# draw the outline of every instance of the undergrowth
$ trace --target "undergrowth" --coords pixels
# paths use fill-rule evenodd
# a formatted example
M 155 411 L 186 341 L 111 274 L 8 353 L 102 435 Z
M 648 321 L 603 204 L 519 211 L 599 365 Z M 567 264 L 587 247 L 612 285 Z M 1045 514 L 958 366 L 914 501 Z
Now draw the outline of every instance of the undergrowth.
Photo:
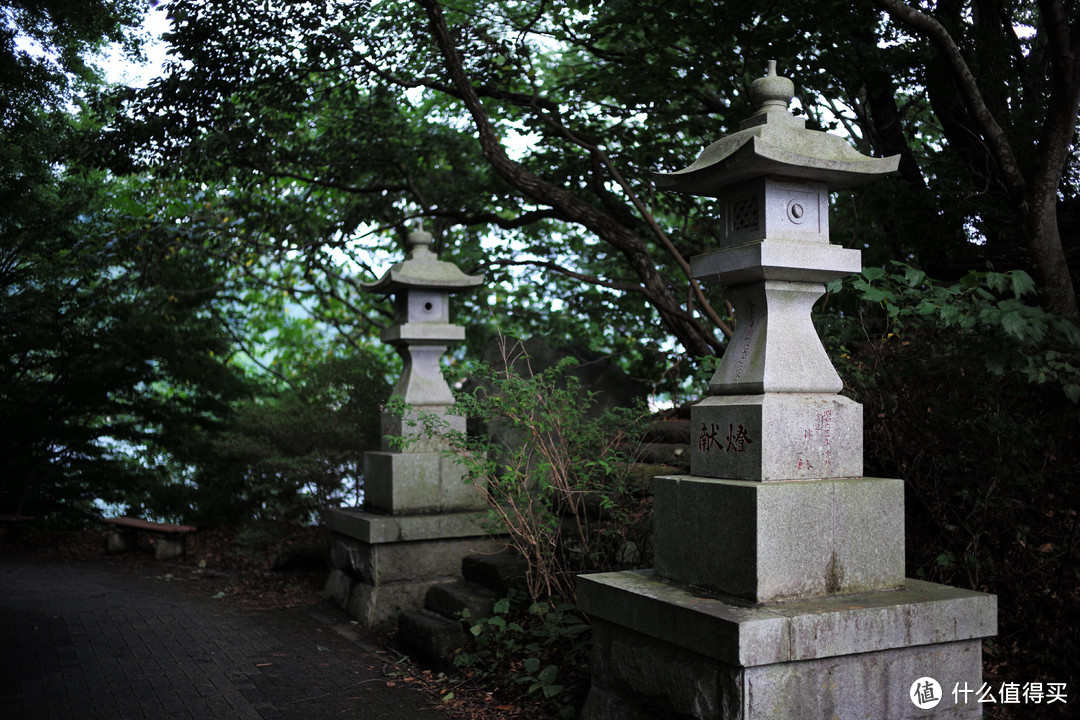
M 483 687 L 498 688 L 508 699 L 531 703 L 551 717 L 573 718 L 589 686 L 590 624 L 573 603 L 555 599 L 533 602 L 520 590 L 496 602 L 491 617 L 472 619 L 465 610 L 461 619 L 469 625 L 472 642 L 455 657 L 455 664 L 466 677 Z

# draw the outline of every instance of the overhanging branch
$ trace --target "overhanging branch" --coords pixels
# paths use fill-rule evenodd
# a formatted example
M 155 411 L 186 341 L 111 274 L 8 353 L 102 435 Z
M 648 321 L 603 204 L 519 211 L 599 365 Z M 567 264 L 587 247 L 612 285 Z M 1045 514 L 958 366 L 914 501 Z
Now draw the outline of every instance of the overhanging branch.
M 1015 199 L 1022 202 L 1025 195 L 1026 181 L 1006 135 L 985 103 L 977 82 L 972 72 L 955 41 L 944 26 L 933 17 L 899 0 L 873 0 L 878 5 L 897 21 L 926 37 L 942 55 L 951 71 L 966 106 L 978 125 L 981 133 L 1001 170 L 1007 187 Z
M 569 130 L 566 126 L 551 119 L 537 108 L 538 115 L 559 134 L 588 152 L 599 161 L 624 192 L 638 211 L 654 235 L 677 263 L 689 282 L 693 296 L 700 304 L 706 315 L 727 337 L 731 337 L 733 331 L 718 315 L 705 296 L 697 280 L 692 277 L 689 264 L 657 222 L 654 216 L 637 195 L 607 155 L 598 145 L 588 141 Z
M 603 279 L 599 277 L 577 272 L 551 261 L 533 260 L 493 260 L 481 264 L 474 268 L 469 270 L 469 274 L 475 274 L 494 267 L 520 267 L 525 266 L 546 269 L 580 281 L 620 291 L 637 293 L 648 297 L 650 293 L 647 288 L 639 284 L 623 283 Z
M 555 209 L 529 211 L 515 217 L 508 218 L 494 213 L 469 214 L 464 212 L 439 209 L 428 209 L 426 215 L 434 217 L 442 217 L 453 220 L 457 224 L 465 226 L 486 225 L 493 225 L 506 230 L 518 229 L 539 221 L 547 219 L 564 219 Z
M 687 312 L 682 310 L 679 303 L 669 290 L 667 280 L 660 272 L 646 245 L 635 233 L 619 224 L 614 218 L 560 186 L 543 179 L 509 157 L 496 134 L 493 124 L 465 70 L 460 52 L 452 39 L 438 0 L 416 0 L 427 14 L 433 38 L 444 60 L 447 71 L 473 120 L 484 158 L 495 172 L 512 186 L 538 203 L 553 207 L 567 220 L 581 225 L 621 252 L 648 289 L 650 301 L 673 333 L 691 354 L 702 356 L 722 351 L 723 344 Z

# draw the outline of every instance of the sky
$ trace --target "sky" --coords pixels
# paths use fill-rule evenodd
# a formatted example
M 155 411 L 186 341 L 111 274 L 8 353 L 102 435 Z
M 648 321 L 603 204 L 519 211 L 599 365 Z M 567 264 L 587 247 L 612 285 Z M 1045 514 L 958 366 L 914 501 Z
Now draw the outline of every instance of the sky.
M 169 26 L 167 15 L 166 3 L 161 3 L 149 10 L 143 23 L 142 32 L 150 38 L 143 48 L 147 59 L 145 63 L 136 63 L 126 56 L 119 46 L 115 44 L 109 46 L 101 54 L 99 64 L 105 72 L 105 78 L 107 82 L 139 87 L 144 87 L 154 78 L 163 74 L 163 67 L 167 57 L 167 46 L 161 39 L 162 34 L 168 30 Z

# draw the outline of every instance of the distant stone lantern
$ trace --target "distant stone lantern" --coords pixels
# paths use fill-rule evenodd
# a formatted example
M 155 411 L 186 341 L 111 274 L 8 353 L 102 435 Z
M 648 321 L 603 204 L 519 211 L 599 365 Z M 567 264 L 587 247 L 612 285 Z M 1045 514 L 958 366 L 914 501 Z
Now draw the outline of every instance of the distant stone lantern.
M 440 362 L 450 343 L 465 340 L 464 328 L 449 322 L 449 294 L 475 288 L 483 282 L 483 276 L 468 276 L 452 263 L 441 261 L 431 249 L 433 235 L 421 230 L 409 233 L 407 258 L 392 266 L 378 281 L 362 285 L 369 292 L 394 295 L 395 323 L 382 332 L 381 339 L 395 348 L 403 361 L 402 377 L 392 392 L 417 413 L 438 414 L 453 429 L 465 431 L 465 418 L 448 413 L 455 399 L 441 371 Z M 482 496 L 463 482 L 463 468 L 446 458 L 437 439 L 425 437 L 412 418 L 404 418 L 383 412 L 383 451 L 365 454 L 365 506 L 390 513 L 439 511 L 449 509 L 473 509 L 483 506 Z M 390 447 L 392 437 L 407 437 L 411 442 L 403 450 Z
M 452 263 L 439 260 L 431 248 L 432 234 L 418 230 L 409 235 L 406 259 L 392 266 L 379 281 L 363 285 L 367 291 L 394 296 L 394 324 L 383 331 L 381 340 L 393 346 L 404 361 L 402 375 L 392 393 L 409 405 L 409 417 L 382 412 L 382 449 L 364 452 L 364 507 L 328 509 L 325 522 L 333 534 L 331 553 L 333 567 L 323 594 L 368 628 L 391 624 L 400 612 L 422 608 L 427 590 L 458 575 L 463 557 L 474 552 L 494 552 L 500 545 L 483 528 L 485 500 L 479 489 L 465 480 L 465 468 L 450 457 L 444 442 L 415 422 L 419 414 L 438 416 L 448 429 L 464 432 L 466 419 L 452 412 L 454 397 L 441 371 L 440 362 L 450 344 L 465 339 L 464 328 L 450 323 L 449 308 L 451 294 L 480 286 L 483 277 L 466 275 Z M 406 438 L 405 447 L 398 446 L 394 438 Z
M 996 597 L 904 577 L 904 485 L 901 479 L 863 477 L 862 406 L 838 394 L 843 386 L 817 335 L 809 314 L 828 281 L 861 270 L 860 252 L 828 243 L 828 192 L 864 183 L 896 170 L 899 158 L 865 158 L 839 138 L 810 130 L 787 110 L 795 87 L 769 63 L 768 74 L 750 86 L 756 112 L 734 133 L 708 146 L 688 169 L 655 177 L 660 188 L 715 198 L 723 229 L 718 248 L 690 259 L 691 277 L 721 285 L 735 310 L 736 326 L 704 399 L 691 409 L 691 474 L 654 477 L 653 569 L 584 575 L 578 578 L 578 603 L 593 621 L 593 684 L 581 715 L 584 720 L 625 720 L 674 716 L 704 720 L 771 720 L 778 718 L 979 717 L 980 706 L 951 698 L 946 688 L 980 686 L 982 638 L 996 633 Z
M 395 323 L 381 334 L 381 339 L 396 348 L 404 361 L 403 375 L 393 393 L 412 405 L 429 406 L 448 406 L 454 402 L 451 392 L 441 373 L 439 362 L 450 343 L 464 340 L 464 328 L 449 323 L 449 294 L 472 289 L 483 283 L 483 276 L 467 276 L 453 263 L 441 261 L 431 249 L 433 235 L 420 229 L 409 234 L 407 258 L 393 266 L 376 282 L 363 284 L 364 289 L 370 292 L 395 296 Z

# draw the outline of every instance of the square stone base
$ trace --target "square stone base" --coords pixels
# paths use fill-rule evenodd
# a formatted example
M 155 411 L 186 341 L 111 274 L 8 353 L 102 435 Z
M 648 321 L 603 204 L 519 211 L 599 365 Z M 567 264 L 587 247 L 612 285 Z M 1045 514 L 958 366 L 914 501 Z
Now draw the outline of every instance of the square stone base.
M 976 702 L 953 703 L 952 683 L 981 678 L 981 640 L 891 650 L 827 659 L 745 668 L 732 667 L 646 636 L 600 622 L 594 626 L 593 683 L 580 717 L 584 720 L 667 720 L 671 718 L 702 720 L 803 720 L 865 718 L 896 720 L 903 718 L 981 718 L 981 705 Z M 943 698 L 935 709 L 918 709 L 907 695 L 912 684 L 921 677 L 933 677 L 941 683 Z
M 327 514 L 327 526 L 333 533 L 331 552 L 333 568 L 323 595 L 368 628 L 390 624 L 400 610 L 417 610 L 423 607 L 425 593 L 432 584 L 460 579 L 462 559 L 471 553 L 494 553 L 505 544 L 485 531 L 483 524 L 487 514 L 474 512 L 403 516 L 384 515 L 357 509 L 332 509 Z
M 480 510 L 487 506 L 482 490 L 466 480 L 466 468 L 444 452 L 410 452 L 372 451 L 364 453 L 364 489 L 366 506 L 380 512 L 397 515 L 431 513 L 449 513 Z
M 953 702 L 952 689 L 957 684 L 979 687 L 981 680 L 981 638 L 996 634 L 996 597 L 909 579 L 906 589 L 762 606 L 728 603 L 655 578 L 650 570 L 582 576 L 579 580 L 579 605 L 594 619 L 593 684 L 582 714 L 582 720 L 645 720 L 675 718 L 682 720 L 758 720 L 840 718 L 973 718 L 981 716 L 980 704 Z M 910 698 L 913 683 L 924 677 L 934 678 L 941 686 L 941 702 L 933 709 L 919 709 Z
M 769 482 L 774 481 L 860 477 L 863 473 L 863 421 L 861 405 L 843 396 L 825 393 L 767 393 L 755 395 L 724 395 L 708 397 L 691 408 L 691 474 L 703 477 Z
M 401 611 L 422 609 L 429 588 L 437 584 L 451 582 L 454 578 L 450 575 L 414 581 L 402 581 L 376 586 L 353 577 L 346 571 L 336 569 L 331 572 L 323 592 L 323 597 L 342 609 L 362 626 L 370 628 L 390 626 Z
M 655 567 L 658 575 L 676 582 L 763 604 L 787 599 L 899 588 L 904 583 L 904 486 L 900 479 L 862 478 L 767 483 L 686 476 L 661 476 L 654 478 Z

